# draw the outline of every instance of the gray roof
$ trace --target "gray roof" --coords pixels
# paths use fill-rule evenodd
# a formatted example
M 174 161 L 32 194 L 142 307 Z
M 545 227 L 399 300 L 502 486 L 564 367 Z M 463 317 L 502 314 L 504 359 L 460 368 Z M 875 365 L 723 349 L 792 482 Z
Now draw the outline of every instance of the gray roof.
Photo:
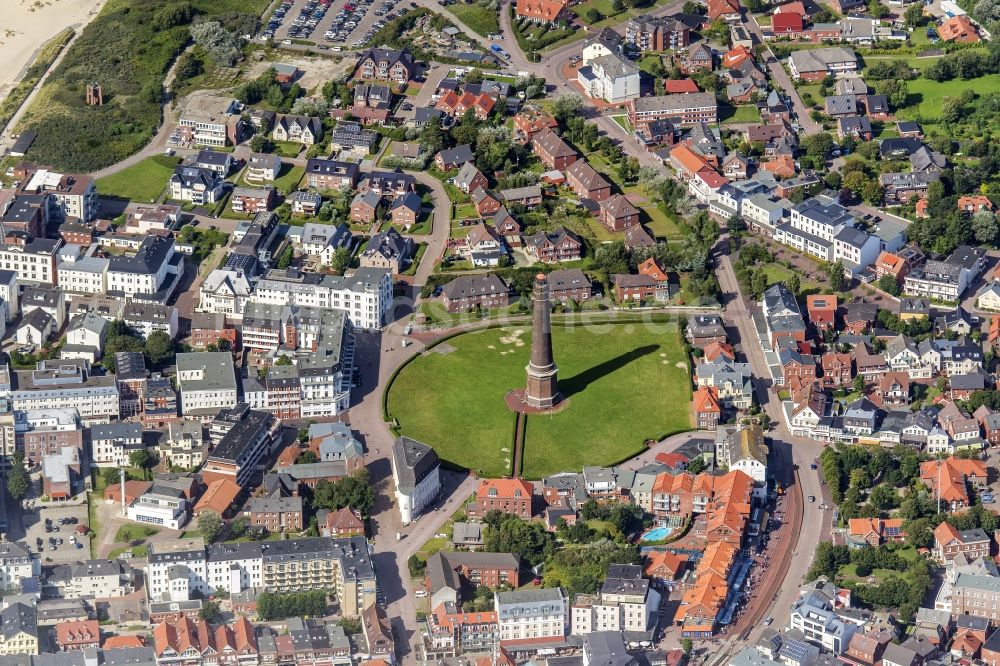
M 857 110 L 857 97 L 853 94 L 838 94 L 826 98 L 825 103 L 826 113 L 832 115 L 854 114 Z
M 397 485 L 400 490 L 412 490 L 428 475 L 441 464 L 434 449 L 427 445 L 407 437 L 398 437 L 393 444 L 393 466 L 398 478 Z
M 252 513 L 301 513 L 303 510 L 303 498 L 300 496 L 285 497 L 279 496 L 273 497 L 259 497 L 251 499 L 247 506 L 246 510 Z
M 204 378 L 199 380 L 185 380 L 180 383 L 182 390 L 207 390 L 236 389 L 236 382 L 232 356 L 229 352 L 193 352 L 176 354 L 176 366 L 178 373 L 202 369 L 204 370 Z
M 447 149 L 440 151 L 439 156 L 444 164 L 464 164 L 468 162 L 474 162 L 475 156 L 469 144 L 457 146 L 451 149 Z
M 5 639 L 10 639 L 20 633 L 24 632 L 36 637 L 38 636 L 37 625 L 37 618 L 35 608 L 20 602 L 14 602 L 0 612 L 0 620 L 2 633 Z

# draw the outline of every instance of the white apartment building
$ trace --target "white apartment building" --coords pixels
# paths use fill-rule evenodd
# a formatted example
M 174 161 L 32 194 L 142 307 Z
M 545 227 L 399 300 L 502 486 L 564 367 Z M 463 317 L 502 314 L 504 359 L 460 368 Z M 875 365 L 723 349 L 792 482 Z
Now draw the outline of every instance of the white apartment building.
M 549 588 L 547 589 L 529 589 L 495 593 L 495 607 L 501 641 L 514 641 L 530 639 L 540 641 L 547 639 L 564 639 L 568 617 L 567 603 L 562 588 Z
M 649 580 L 642 577 L 642 568 L 635 565 L 611 565 L 605 580 L 598 595 L 577 595 L 570 608 L 572 634 L 582 636 L 598 631 L 630 631 L 645 632 L 655 626 L 659 608 L 660 594 L 649 586 Z
M 107 292 L 107 273 L 110 262 L 108 258 L 98 257 L 84 257 L 74 260 L 63 259 L 59 264 L 57 271 L 58 282 L 59 288 L 67 292 L 82 294 L 98 294 Z
M 17 371 L 17 389 L 11 392 L 12 407 L 16 410 L 45 410 L 76 409 L 85 423 L 104 423 L 119 417 L 119 393 L 114 376 L 91 376 L 89 362 L 82 359 L 40 360 L 35 370 Z
M 23 245 L 0 244 L 0 269 L 14 271 L 20 284 L 32 284 L 55 285 L 57 281 L 57 252 L 62 243 L 61 239 L 41 239 L 37 238 Z
M 86 597 L 101 599 L 123 596 L 133 591 L 132 572 L 128 564 L 117 560 L 86 560 L 81 563 L 57 565 L 43 581 L 43 586 L 49 594 L 66 599 Z
M 143 448 L 142 429 L 139 423 L 112 423 L 94 425 L 91 429 L 91 448 L 94 464 L 100 467 L 107 467 L 116 468 L 130 465 L 129 458 L 132 452 Z
M 399 437 L 394 441 L 391 460 L 397 502 L 403 524 L 408 524 L 418 517 L 425 508 L 439 496 L 441 487 L 440 478 L 440 462 L 435 451 L 429 446 L 406 437 Z
M 583 62 L 578 71 L 577 79 L 586 94 L 593 99 L 602 99 L 613 104 L 619 104 L 640 97 L 640 79 L 639 70 L 617 54 L 610 54 L 588 59 L 585 49 Z
M 341 538 L 319 537 L 270 542 L 222 543 L 205 548 L 202 538 L 159 542 L 149 548 L 148 578 L 150 600 L 170 600 L 184 593 L 196 590 L 206 595 L 220 589 L 235 593 L 251 588 L 274 592 L 287 592 L 311 589 L 326 589 L 334 593 L 344 616 L 358 616 L 376 600 L 375 576 L 367 543 L 363 537 Z
M 237 321 L 242 318 L 245 307 L 249 301 L 253 288 L 245 274 L 239 271 L 220 269 L 215 269 L 205 279 L 199 289 L 199 303 L 197 307 L 197 312 L 220 313 Z
M 231 354 L 227 352 L 195 352 L 177 354 L 176 364 L 177 372 L 177 384 L 180 395 L 180 405 L 182 416 L 214 417 L 221 409 L 233 407 L 237 404 L 237 383 Z
M 882 249 L 881 242 L 879 238 L 853 227 L 845 227 L 834 237 L 833 246 L 834 261 L 842 261 L 845 271 L 853 275 L 863 271 L 876 261 Z
M 201 537 L 151 542 L 148 547 L 147 592 L 150 601 L 175 600 L 170 598 L 170 581 L 179 576 L 184 576 L 188 590 L 197 591 L 206 596 L 213 593 L 207 582 L 207 566 L 205 544 Z
M 798 630 L 802 632 L 806 641 L 819 646 L 837 655 L 846 651 L 853 635 L 861 628 L 852 621 L 846 621 L 837 615 L 828 601 L 815 593 L 808 593 L 798 599 L 792 607 L 788 626 L 789 630 Z
M 161 290 L 168 280 L 178 276 L 183 269 L 183 257 L 175 254 L 173 239 L 160 236 L 147 236 L 133 256 L 114 256 L 110 258 L 107 273 L 107 291 L 112 292 L 120 292 L 127 296 L 138 294 L 153 294 Z
M 0 542 L 0 590 L 7 592 L 20 592 L 22 579 L 37 578 L 40 573 L 40 561 L 23 545 L 13 542 Z
M 345 311 L 354 327 L 369 330 L 379 329 L 385 324 L 392 305 L 392 288 L 391 271 L 379 268 L 359 268 L 353 275 L 342 277 L 299 272 L 295 269 L 282 270 L 274 269 L 267 272 L 258 282 L 250 300 L 254 302 L 275 305 L 298 305 Z
M 793 205 L 789 200 L 765 194 L 755 194 L 743 200 L 740 212 L 744 219 L 753 230 L 773 237 L 775 229 L 786 217 L 790 209 Z
M 17 274 L 13 271 L 9 270 L 0 270 L 0 300 L 6 304 L 5 313 L 5 323 L 9 323 L 15 319 L 20 312 L 19 301 L 19 291 Z

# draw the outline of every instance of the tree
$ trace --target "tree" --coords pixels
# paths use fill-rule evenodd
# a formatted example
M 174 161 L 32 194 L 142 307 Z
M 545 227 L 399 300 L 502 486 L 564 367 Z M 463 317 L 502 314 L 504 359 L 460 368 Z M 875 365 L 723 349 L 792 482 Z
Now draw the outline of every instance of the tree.
M 283 269 L 288 268 L 291 264 L 294 258 L 294 251 L 291 245 L 288 245 L 285 249 L 278 261 L 277 266 L 279 269 Z
M 206 622 L 212 622 L 220 615 L 220 605 L 217 601 L 211 600 L 203 601 L 202 607 L 199 612 L 199 618 Z
M 175 355 L 174 341 L 166 332 L 160 331 L 155 331 L 146 338 L 145 350 L 146 356 L 150 363 L 154 368 L 158 368 L 173 362 Z
M 199 514 L 197 523 L 199 531 L 204 539 L 209 543 L 214 542 L 221 532 L 223 527 L 223 522 L 221 516 L 217 513 L 213 511 L 203 511 Z
M 593 263 L 594 267 L 608 276 L 615 274 L 628 272 L 628 254 L 623 241 L 619 240 L 613 242 L 600 245 L 595 251 Z
M 863 375 L 859 374 L 854 377 L 852 384 L 852 387 L 854 391 L 859 393 L 864 391 L 865 384 L 865 380 Z
M 808 155 L 824 159 L 829 155 L 832 150 L 833 144 L 833 137 L 828 133 L 822 132 L 807 137 L 802 140 L 802 146 L 806 153 Z
M 796 274 L 792 274 L 788 279 L 784 281 L 785 286 L 791 293 L 796 295 L 799 293 L 801 285 L 800 284 L 800 277 Z
M 568 119 L 579 115 L 585 105 L 583 99 L 579 94 L 571 93 L 559 97 L 553 104 L 553 115 L 559 122 L 564 123 Z
M 996 246 L 998 237 L 998 232 L 1000 232 L 995 214 L 991 211 L 987 209 L 981 209 L 972 214 L 972 228 L 977 242 L 992 246 Z
M 145 470 L 151 467 L 155 464 L 155 458 L 149 451 L 144 448 L 133 451 L 129 454 L 129 462 L 130 466 L 142 469 L 145 475 Z
M 688 463 L 687 470 L 693 474 L 697 474 L 703 471 L 706 467 L 705 462 L 703 457 L 699 456 L 692 460 Z
M 690 655 L 693 649 L 693 641 L 689 638 L 684 638 L 680 641 L 681 649 L 686 655 Z
M 18 500 L 22 499 L 27 493 L 30 487 L 30 478 L 24 465 L 24 454 L 17 450 L 12 458 L 10 464 L 10 469 L 7 473 L 6 479 L 8 492 L 13 499 Z
M 830 287 L 836 291 L 840 291 L 844 286 L 844 266 L 842 260 L 838 260 L 827 265 L 826 269 L 829 277 Z
M 591 8 L 586 11 L 584 17 L 588 23 L 592 24 L 596 23 L 600 21 L 604 18 L 602 13 L 595 8 Z
M 889 274 L 887 274 L 880 277 L 877 283 L 879 289 L 893 296 L 898 296 L 900 290 L 898 282 L 894 276 Z
M 907 26 L 913 28 L 921 26 L 924 22 L 923 7 L 922 3 L 916 3 L 909 6 L 904 13 L 904 19 Z
M 367 469 L 361 468 L 349 476 L 332 483 L 325 481 L 319 481 L 314 489 L 312 503 L 314 509 L 325 508 L 331 510 L 336 510 L 347 507 L 359 513 L 363 518 L 367 518 L 370 514 L 375 502 L 375 493 L 369 481 Z
M 413 554 L 408 558 L 407 563 L 409 571 L 412 577 L 422 577 L 426 569 L 426 562 L 415 554 Z
M 242 515 L 233 519 L 230 523 L 230 533 L 232 537 L 237 538 L 241 537 L 246 534 L 249 523 L 248 518 Z
M 886 96 L 891 108 L 895 110 L 906 106 L 908 97 L 908 86 L 906 81 L 901 79 L 891 79 L 882 82 L 880 85 L 881 92 Z
M 282 354 L 275 360 L 274 365 L 280 367 L 289 366 L 293 365 L 293 361 L 288 355 Z
M 518 553 L 530 566 L 535 566 L 545 561 L 555 550 L 555 542 L 554 535 L 546 530 L 544 525 L 538 521 L 525 522 L 515 515 L 496 510 L 487 513 L 483 520 L 485 526 L 483 536 L 484 550 L 488 552 L 497 552 Z
M 217 21 L 205 21 L 189 27 L 193 41 L 204 49 L 207 54 L 221 67 L 232 67 L 242 56 L 240 47 L 241 41 L 240 37 L 227 30 Z
M 894 487 L 884 483 L 875 487 L 872 491 L 869 498 L 870 503 L 875 507 L 881 510 L 886 510 L 896 507 L 899 503 L 898 495 Z
M 352 257 L 350 251 L 342 247 L 334 251 L 330 263 L 331 270 L 337 275 L 343 275 L 349 266 Z
M 294 464 L 310 464 L 318 462 L 318 457 L 316 453 L 310 450 L 306 450 L 299 454 L 299 456 L 295 459 Z

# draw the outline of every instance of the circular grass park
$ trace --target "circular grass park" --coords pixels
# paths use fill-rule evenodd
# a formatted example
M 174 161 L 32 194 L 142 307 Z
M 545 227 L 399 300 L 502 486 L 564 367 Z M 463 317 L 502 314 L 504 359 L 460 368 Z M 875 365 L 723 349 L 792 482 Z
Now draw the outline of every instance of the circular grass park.
M 528 415 L 525 429 L 522 476 L 533 480 L 559 471 L 578 471 L 585 465 L 613 465 L 642 451 L 645 441 L 691 429 L 691 380 L 676 321 L 658 322 L 565 324 L 553 321 L 552 336 L 560 390 L 565 400 L 555 413 Z M 511 476 L 516 417 L 503 399 L 509 390 L 523 388 L 531 341 L 531 323 L 461 333 L 423 351 L 400 369 L 387 390 L 386 406 L 389 419 L 395 422 L 398 433 L 432 446 L 443 461 L 487 477 Z

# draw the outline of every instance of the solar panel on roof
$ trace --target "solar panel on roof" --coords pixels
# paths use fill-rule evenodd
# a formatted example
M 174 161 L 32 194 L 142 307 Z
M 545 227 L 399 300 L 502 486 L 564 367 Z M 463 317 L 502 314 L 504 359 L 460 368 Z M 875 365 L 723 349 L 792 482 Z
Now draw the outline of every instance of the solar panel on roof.
M 901 529 L 897 527 L 886 527 L 885 530 L 885 535 L 892 537 L 899 536 L 901 532 Z

